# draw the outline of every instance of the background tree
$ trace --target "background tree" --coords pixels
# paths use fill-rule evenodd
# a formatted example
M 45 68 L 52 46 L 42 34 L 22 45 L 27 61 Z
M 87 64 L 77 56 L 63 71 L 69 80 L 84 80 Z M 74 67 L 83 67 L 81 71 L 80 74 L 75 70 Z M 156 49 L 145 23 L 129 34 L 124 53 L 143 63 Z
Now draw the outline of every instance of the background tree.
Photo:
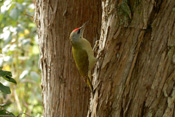
M 166 0 L 162 1 L 150 0 L 146 1 L 142 0 L 117 0 L 102 0 L 104 1 L 97 0 L 93 1 L 77 0 L 76 1 L 54 0 L 47 1 L 38 0 L 36 3 L 36 20 L 39 32 L 41 56 L 43 96 L 45 116 L 56 116 L 65 117 L 70 116 L 83 117 L 87 115 L 87 109 L 88 111 L 88 116 L 95 117 L 97 116 L 102 117 L 114 116 L 112 117 L 140 117 L 144 116 L 161 117 L 161 116 L 168 117 L 173 116 L 174 110 L 174 91 L 175 65 L 175 52 L 174 48 L 175 44 L 175 0 Z M 84 36 L 94 45 L 95 42 L 95 49 L 98 59 L 94 72 L 93 85 L 97 87 L 95 92 L 95 96 L 91 98 L 89 108 L 89 96 L 88 89 L 84 88 L 86 84 L 81 80 L 73 62 L 71 52 L 71 46 L 69 40 L 69 35 L 72 29 L 79 27 L 79 26 L 89 19 L 89 23 Z

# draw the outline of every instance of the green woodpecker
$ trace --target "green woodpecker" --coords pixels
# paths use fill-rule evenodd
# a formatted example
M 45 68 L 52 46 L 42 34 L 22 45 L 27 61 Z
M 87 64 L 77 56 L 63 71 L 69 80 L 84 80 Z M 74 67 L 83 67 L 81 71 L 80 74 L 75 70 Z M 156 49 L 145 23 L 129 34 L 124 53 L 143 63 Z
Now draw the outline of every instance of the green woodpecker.
M 84 37 L 83 39 L 83 35 L 85 27 L 85 26 L 87 22 L 85 23 L 80 27 L 73 30 L 70 35 L 70 40 L 72 44 L 72 52 L 74 60 L 76 64 L 76 66 L 81 75 L 85 78 L 85 82 L 86 80 L 88 85 L 89 86 L 91 91 L 93 92 L 93 88 L 91 80 L 91 71 L 93 68 L 96 62 L 96 58 L 94 57 L 94 53 L 92 49 L 91 45 L 88 40 L 87 41 Z

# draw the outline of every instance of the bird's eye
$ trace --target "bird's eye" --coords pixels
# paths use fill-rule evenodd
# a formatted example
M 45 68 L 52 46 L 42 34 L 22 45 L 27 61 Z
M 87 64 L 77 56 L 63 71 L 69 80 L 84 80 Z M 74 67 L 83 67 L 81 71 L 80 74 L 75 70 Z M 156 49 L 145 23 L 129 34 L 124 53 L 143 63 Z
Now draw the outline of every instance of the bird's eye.
M 80 32 L 80 29 L 79 28 L 77 34 L 81 33 Z

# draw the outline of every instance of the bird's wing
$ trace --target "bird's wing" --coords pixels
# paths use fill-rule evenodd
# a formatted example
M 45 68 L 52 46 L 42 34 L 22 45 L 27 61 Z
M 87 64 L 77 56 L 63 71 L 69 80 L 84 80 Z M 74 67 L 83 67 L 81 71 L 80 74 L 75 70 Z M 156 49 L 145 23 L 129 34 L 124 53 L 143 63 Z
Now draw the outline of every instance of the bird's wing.
M 81 75 L 84 77 L 88 76 L 88 70 L 89 64 L 88 55 L 86 51 L 87 50 L 79 49 L 81 48 L 78 49 L 72 48 L 72 51 L 75 62 L 78 69 Z
M 94 53 L 90 43 L 89 44 L 89 40 L 88 42 L 87 40 L 83 38 L 82 40 L 83 46 L 83 48 L 87 51 L 89 60 L 90 61 L 89 65 L 89 69 L 91 72 L 91 70 L 94 66 L 96 62 L 96 58 L 94 57 Z
M 90 52 L 89 53 L 89 54 L 94 55 L 93 50 L 89 41 L 87 41 L 84 37 L 82 40 L 83 48 L 87 50 L 86 51 Z
M 72 48 L 72 51 L 75 62 L 78 69 L 81 75 L 85 78 L 85 83 L 86 81 L 89 87 L 90 87 L 91 91 L 93 91 L 93 88 L 90 78 L 88 77 L 89 63 L 87 51 L 79 48 L 79 49 Z

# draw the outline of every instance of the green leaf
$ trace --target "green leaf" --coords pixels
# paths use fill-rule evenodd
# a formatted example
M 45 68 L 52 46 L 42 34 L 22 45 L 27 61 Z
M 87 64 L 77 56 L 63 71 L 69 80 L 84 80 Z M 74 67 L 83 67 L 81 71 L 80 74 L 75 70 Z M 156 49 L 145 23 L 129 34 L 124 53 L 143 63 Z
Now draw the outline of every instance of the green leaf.
M 1 82 L 0 85 L 0 90 L 5 94 L 10 94 L 11 92 L 9 87 L 8 86 L 4 86 Z
M 22 4 L 16 3 L 16 5 L 20 11 L 23 11 L 24 10 L 24 6 Z
M 36 27 L 36 24 L 34 23 L 29 23 L 29 27 L 34 28 Z
M 12 39 L 12 32 L 4 42 L 4 46 L 8 44 Z
M 2 116 L 6 115 L 4 116 L 8 115 L 15 116 L 13 113 L 9 112 L 8 111 L 4 109 L 0 109 L 0 116 L 4 117 Z
M 31 39 L 26 39 L 24 40 L 23 38 L 22 43 L 22 45 L 25 46 L 26 46 L 26 45 L 31 43 Z
M 30 74 L 30 75 L 33 80 L 34 81 L 39 82 L 40 78 L 40 77 L 36 72 L 32 71 Z
M 4 78 L 4 79 L 15 84 L 17 84 L 17 82 L 12 78 L 8 76 L 2 78 Z
M 13 8 L 10 13 L 10 17 L 15 20 L 17 20 L 17 19 L 19 15 L 19 10 L 17 8 Z
M 4 16 L 3 14 L 0 14 L 0 22 L 1 22 Z
M 4 71 L 4 70 L 0 69 L 0 75 L 1 77 L 6 77 L 6 76 L 12 77 L 12 75 L 11 72 L 8 71 Z M 1 67 L 2 68 L 2 67 Z
M 15 84 L 17 84 L 17 83 L 12 77 L 12 76 L 11 72 L 2 70 L 0 70 L 0 76 L 4 78 L 6 80 Z

